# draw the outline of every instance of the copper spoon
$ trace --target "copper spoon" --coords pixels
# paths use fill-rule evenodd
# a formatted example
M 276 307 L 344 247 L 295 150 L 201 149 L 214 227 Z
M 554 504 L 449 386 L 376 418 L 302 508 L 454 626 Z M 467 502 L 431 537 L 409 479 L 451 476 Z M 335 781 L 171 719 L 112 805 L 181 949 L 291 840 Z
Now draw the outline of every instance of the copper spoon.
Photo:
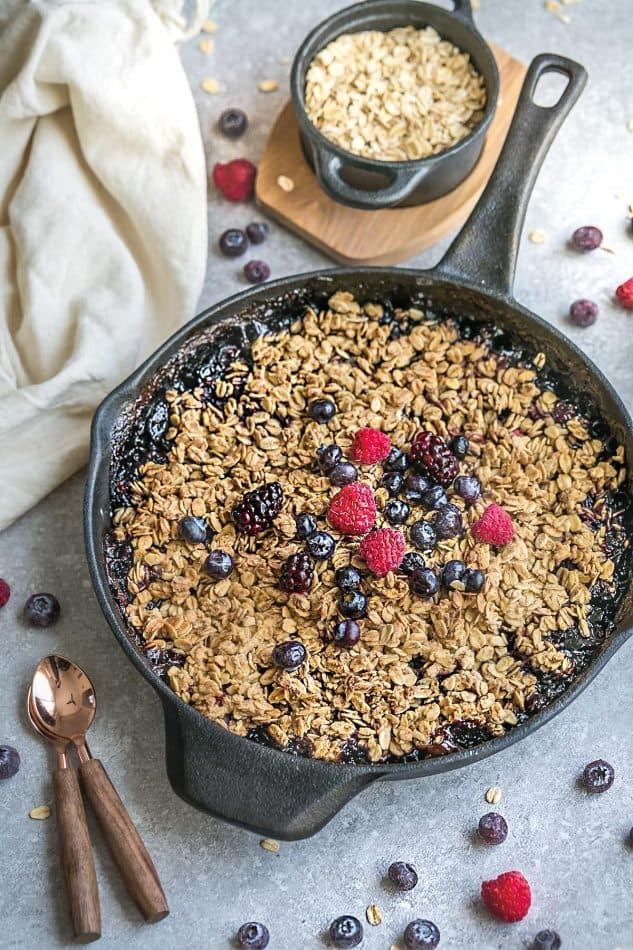
M 131 819 L 100 761 L 92 758 L 85 739 L 85 733 L 92 724 L 96 710 L 96 698 L 91 681 L 81 668 L 66 658 L 56 655 L 48 655 L 38 665 L 32 682 L 32 704 L 45 724 L 45 731 L 60 742 L 74 742 L 80 763 L 78 769 L 84 791 L 98 820 L 111 853 L 122 875 L 126 887 L 148 922 L 156 922 L 169 915 L 169 907 L 154 865 Z
M 93 856 L 77 771 L 68 764 L 68 740 L 54 736 L 46 727 L 47 715 L 42 718 L 32 699 L 30 688 L 28 694 L 27 712 L 30 722 L 38 733 L 53 743 L 56 752 L 57 768 L 54 774 L 54 785 L 59 843 L 66 882 L 75 938 L 83 944 L 99 939 L 101 931 L 100 903 Z

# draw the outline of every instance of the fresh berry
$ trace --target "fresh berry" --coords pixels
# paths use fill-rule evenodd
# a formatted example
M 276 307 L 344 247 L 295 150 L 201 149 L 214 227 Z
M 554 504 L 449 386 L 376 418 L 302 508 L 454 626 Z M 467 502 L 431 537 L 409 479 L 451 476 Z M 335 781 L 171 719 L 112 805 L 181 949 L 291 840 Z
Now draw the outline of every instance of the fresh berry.
M 352 459 L 363 464 L 371 464 L 385 460 L 388 457 L 391 450 L 391 440 L 386 434 L 379 430 L 372 428 L 362 428 L 356 432 L 350 454 Z
M 198 544 L 205 542 L 207 535 L 207 526 L 205 521 L 201 518 L 190 516 L 186 516 L 179 522 L 179 534 L 181 539 L 191 544 Z
M 279 514 L 283 501 L 283 492 L 279 482 L 273 482 L 246 493 L 242 498 L 232 509 L 232 517 L 239 531 L 248 535 L 254 535 L 271 527 L 275 517 Z
M 462 435 L 457 435 L 449 442 L 449 447 L 457 459 L 462 460 L 464 459 L 468 451 L 469 445 L 468 439 Z
M 20 765 L 20 756 L 16 749 L 11 746 L 5 745 L 0 745 L 0 780 L 8 779 L 12 777 L 18 772 Z
M 329 474 L 333 469 L 342 459 L 342 450 L 338 445 L 334 444 L 322 445 L 317 451 L 317 458 L 319 466 L 324 473 Z
M 410 509 L 408 504 L 401 500 L 395 499 L 388 502 L 385 506 L 384 513 L 388 521 L 392 524 L 397 525 L 404 524 L 407 520 L 410 514 Z
M 574 231 L 571 238 L 571 242 L 576 249 L 583 251 L 590 251 L 598 248 L 601 244 L 603 239 L 603 235 L 600 229 L 594 226 L 583 226 Z
M 38 593 L 30 596 L 26 602 L 23 611 L 24 618 L 29 625 L 36 627 L 47 627 L 56 622 L 60 614 L 60 605 L 55 596 L 49 593 Z
M 376 507 L 374 498 L 371 488 L 367 485 L 360 482 L 354 482 L 343 487 L 331 500 L 328 507 L 328 520 L 333 527 L 345 534 L 356 535 L 362 535 L 366 533 L 373 527 L 376 517 Z
M 481 888 L 481 894 L 484 904 L 493 915 L 499 919 L 508 923 L 520 921 L 526 916 L 531 904 L 531 890 L 528 882 L 519 871 L 510 871 L 499 875 L 496 879 L 484 881 Z
M 334 947 L 339 948 L 352 948 L 357 946 L 363 941 L 363 928 L 361 923 L 356 917 L 349 915 L 345 915 L 337 918 L 331 923 L 329 930 L 330 939 Z
M 573 324 L 579 327 L 587 327 L 595 323 L 598 315 L 598 306 L 593 301 L 586 299 L 579 299 L 570 306 L 570 319 Z
M 336 583 L 340 590 L 346 591 L 357 590 L 361 587 L 362 575 L 358 569 L 350 565 L 336 570 L 335 577 Z
M 466 593 L 478 593 L 483 588 L 485 581 L 485 575 L 481 570 L 468 568 L 464 573 L 462 579 Z
M 227 578 L 231 574 L 234 567 L 234 560 L 228 553 L 220 549 L 217 549 L 210 552 L 205 561 L 205 571 L 209 576 L 215 580 L 221 580 Z
M 301 552 L 290 555 L 283 565 L 281 571 L 279 584 L 281 589 L 289 593 L 307 593 L 311 588 L 314 577 L 314 563 L 311 557 L 306 554 Z
M 220 116 L 218 123 L 220 131 L 227 137 L 232 139 L 236 139 L 243 135 L 247 128 L 248 124 L 248 120 L 246 115 L 242 110 L 235 108 L 230 108 L 223 111 Z
M 386 470 L 393 471 L 401 474 L 404 473 L 408 465 L 408 458 L 406 454 L 395 447 L 393 447 L 384 461 L 383 465 Z
M 404 484 L 404 493 L 406 501 L 413 504 L 421 504 L 423 494 L 433 488 L 431 481 L 424 476 L 410 472 L 406 477 Z M 440 491 L 444 490 L 440 486 Z
M 425 598 L 429 598 L 435 595 L 439 591 L 440 583 L 436 575 L 431 568 L 426 568 L 416 569 L 410 576 L 409 580 L 411 591 Z
M 491 812 L 482 816 L 478 825 L 478 832 L 479 836 L 485 843 L 495 845 L 502 843 L 507 837 L 508 831 L 508 827 L 504 817 L 497 813 Z
M 614 780 L 615 774 L 613 767 L 604 760 L 600 759 L 592 762 L 585 766 L 582 777 L 582 782 L 584 787 L 588 792 L 597 793 L 601 793 L 607 791 L 612 785 Z
M 452 503 L 448 503 L 437 512 L 434 523 L 437 536 L 440 539 L 449 539 L 457 536 L 462 532 L 463 528 L 461 511 Z
M 0 608 L 4 607 L 8 602 L 10 598 L 11 594 L 11 590 L 9 585 L 4 579 L 0 578 Z
M 301 513 L 295 518 L 296 528 L 296 537 L 300 540 L 304 540 L 310 537 L 317 529 L 317 522 L 314 516 L 308 513 Z
M 403 939 L 403 943 L 406 950 L 434 950 L 440 944 L 440 931 L 434 923 L 428 920 L 422 919 L 415 919 L 408 924 L 404 932 Z
M 266 281 L 270 276 L 271 271 L 269 265 L 260 260 L 251 260 L 245 264 L 243 269 L 246 279 L 251 283 L 258 283 Z
M 308 538 L 306 543 L 306 547 L 309 553 L 317 560 L 324 560 L 331 557 L 335 549 L 335 542 L 333 538 L 329 533 L 322 531 L 317 531 Z
M 531 950 L 560 950 L 562 943 L 561 939 L 556 931 L 549 929 L 545 929 L 537 933 L 534 939 Z
M 237 936 L 237 941 L 238 947 L 242 950 L 265 950 L 269 943 L 270 935 L 267 927 L 259 922 L 249 922 L 242 925 L 239 929 Z
M 339 600 L 339 609 L 343 616 L 353 619 L 359 619 L 365 617 L 367 613 L 367 597 L 360 591 L 352 590 L 354 591 L 343 591 Z
M 410 530 L 410 535 L 411 541 L 418 550 L 425 551 L 431 551 L 435 546 L 437 539 L 436 531 L 433 525 L 429 522 L 421 520 L 413 524 Z
M 424 558 L 416 552 L 408 552 L 404 557 L 400 566 L 400 571 L 406 575 L 409 576 L 415 571 L 425 567 L 426 565 Z
M 309 414 L 314 421 L 320 424 L 326 424 L 332 419 L 336 412 L 336 407 L 334 402 L 330 399 L 320 399 L 312 402 L 308 408 Z
M 223 232 L 218 241 L 220 251 L 225 257 L 233 258 L 237 257 L 245 253 L 248 247 L 248 242 L 245 234 L 241 229 L 232 228 Z
M 342 487 L 358 480 L 358 471 L 355 465 L 350 462 L 345 461 L 341 461 L 334 466 L 330 473 L 330 480 L 331 484 L 337 487 Z
M 464 590 L 463 578 L 466 570 L 465 564 L 460 560 L 449 560 L 443 567 L 441 571 L 441 579 L 442 583 L 446 588 L 451 589 Z
M 457 476 L 459 468 L 457 459 L 445 441 L 439 436 L 431 432 L 425 431 L 417 434 L 413 443 L 409 454 L 411 459 L 422 474 L 426 474 L 435 482 L 447 487 Z
M 369 532 L 359 545 L 359 556 L 366 561 L 368 568 L 376 575 L 381 577 L 398 568 L 402 562 L 405 552 L 406 544 L 404 536 L 400 531 L 392 528 L 383 528 Z
M 507 512 L 500 506 L 492 503 L 484 512 L 481 518 L 472 525 L 472 532 L 476 539 L 497 546 L 502 546 L 510 542 L 514 536 L 514 529 L 512 521 Z
M 307 657 L 307 652 L 303 644 L 298 641 L 285 641 L 275 646 L 272 655 L 272 660 L 274 665 L 290 672 L 297 670 L 305 661 Z
M 437 510 L 448 504 L 448 498 L 443 487 L 439 485 L 435 485 L 422 493 L 421 498 L 422 505 L 428 510 Z
M 382 476 L 380 484 L 386 489 L 390 496 L 396 496 L 402 488 L 403 484 L 403 477 L 398 471 L 387 471 Z
M 468 504 L 472 504 L 480 497 L 481 491 L 481 484 L 475 476 L 464 475 L 456 477 L 453 487 L 457 495 L 463 499 Z
M 249 201 L 253 196 L 256 168 L 248 159 L 236 159 L 227 163 L 216 163 L 213 168 L 212 177 L 216 186 L 227 199 L 233 202 Z
M 251 243 L 255 244 L 259 244 L 264 242 L 268 234 L 269 230 L 268 224 L 265 222 L 250 222 L 246 228 L 246 233 Z
M 620 303 L 627 309 L 633 309 L 633 276 L 616 288 L 616 296 Z
M 391 882 L 401 891 L 409 891 L 416 887 L 418 883 L 418 875 L 413 865 L 403 862 L 398 861 L 391 864 L 388 869 L 388 876 Z
M 358 623 L 352 619 L 348 619 L 338 623 L 334 628 L 332 635 L 334 642 L 338 645 L 344 647 L 352 647 L 359 641 L 361 633 Z

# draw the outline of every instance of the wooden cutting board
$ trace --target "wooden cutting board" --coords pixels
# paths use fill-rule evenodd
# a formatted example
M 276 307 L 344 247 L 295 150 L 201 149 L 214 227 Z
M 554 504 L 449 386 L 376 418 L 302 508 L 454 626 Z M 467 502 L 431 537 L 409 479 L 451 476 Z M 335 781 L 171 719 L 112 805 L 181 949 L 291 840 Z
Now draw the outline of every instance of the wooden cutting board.
M 507 132 L 526 71 L 526 66 L 501 48 L 492 45 L 500 74 L 500 94 L 496 112 L 490 127 L 480 160 L 468 178 L 448 195 L 427 204 L 414 207 L 367 211 L 348 207 L 331 200 L 320 187 L 302 152 L 298 129 L 291 102 L 287 103 L 276 120 L 259 165 L 256 183 L 256 196 L 259 206 L 271 217 L 298 234 L 339 263 L 373 265 L 396 264 L 435 244 L 438 240 L 460 227 L 468 216 L 492 172 Z M 286 176 L 294 181 L 294 189 L 287 193 L 278 184 L 278 176 Z

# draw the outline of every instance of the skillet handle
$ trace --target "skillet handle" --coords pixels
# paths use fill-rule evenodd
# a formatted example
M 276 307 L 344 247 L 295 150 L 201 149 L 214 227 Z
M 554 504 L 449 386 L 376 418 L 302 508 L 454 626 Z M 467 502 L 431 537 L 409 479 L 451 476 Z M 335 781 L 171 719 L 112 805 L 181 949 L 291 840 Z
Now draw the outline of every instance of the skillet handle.
M 433 274 L 467 280 L 511 300 L 520 237 L 528 202 L 540 167 L 559 128 L 582 92 L 587 80 L 587 72 L 581 65 L 561 55 L 545 53 L 535 57 L 530 64 L 506 140 L 490 180 L 466 223 L 434 270 Z M 568 77 L 568 83 L 557 103 L 550 107 L 538 106 L 532 98 L 539 79 L 548 72 L 558 72 Z
M 381 775 L 362 766 L 334 765 L 274 750 L 236 735 L 205 719 L 192 709 L 168 697 L 162 699 L 165 716 L 167 769 L 169 779 L 175 791 L 189 803 L 220 818 L 265 836 L 288 840 L 305 838 L 317 832 L 355 795 Z

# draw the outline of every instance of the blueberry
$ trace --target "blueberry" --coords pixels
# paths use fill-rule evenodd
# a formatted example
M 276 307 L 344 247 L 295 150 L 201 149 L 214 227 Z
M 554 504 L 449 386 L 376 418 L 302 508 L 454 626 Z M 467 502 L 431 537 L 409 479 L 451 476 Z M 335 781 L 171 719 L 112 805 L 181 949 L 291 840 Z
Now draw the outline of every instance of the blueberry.
M 310 555 L 317 560 L 325 560 L 332 556 L 335 548 L 335 542 L 333 538 L 329 533 L 322 531 L 316 531 L 307 539 L 306 548 Z
M 403 862 L 393 862 L 388 869 L 388 876 L 390 880 L 399 890 L 406 891 L 412 890 L 418 883 L 418 876 L 415 868 L 410 864 Z
M 307 652 L 303 644 L 298 641 L 285 641 L 275 646 L 272 655 L 272 660 L 274 665 L 290 672 L 297 670 L 305 661 L 307 657 Z
M 435 573 L 429 568 L 422 568 L 414 571 L 410 576 L 409 581 L 411 589 L 414 593 L 426 598 L 432 597 L 439 591 L 440 585 L 439 581 Z
M 179 534 L 181 539 L 191 544 L 198 544 L 205 542 L 207 535 L 207 526 L 204 519 L 191 516 L 186 516 L 179 522 Z
M 394 447 L 391 450 L 383 463 L 383 467 L 388 470 L 400 473 L 404 473 L 408 465 L 408 457 L 405 453 Z
M 603 239 L 603 235 L 600 229 L 594 226 L 584 226 L 575 230 L 572 235 L 571 242 L 576 249 L 583 251 L 589 251 L 598 248 L 601 244 Z
M 585 766 L 583 773 L 582 780 L 584 786 L 587 791 L 594 793 L 601 793 L 606 791 L 612 786 L 615 774 L 612 766 L 604 760 L 599 759 L 592 762 Z
M 332 419 L 336 412 L 336 407 L 334 402 L 329 399 L 319 399 L 311 403 L 308 410 L 310 415 L 313 420 L 320 424 L 326 424 Z
M 248 124 L 248 120 L 246 115 L 242 110 L 234 108 L 229 108 L 221 113 L 218 124 L 221 132 L 227 137 L 233 139 L 239 138 L 246 131 Z
M 254 244 L 258 244 L 263 243 L 267 236 L 269 231 L 268 223 L 264 222 L 250 222 L 246 228 L 246 233 L 249 240 Z
M 265 262 L 258 260 L 251 260 L 244 265 L 244 273 L 247 280 L 251 283 L 259 283 L 267 280 L 270 276 L 270 267 Z
M 466 593 L 478 593 L 483 588 L 485 581 L 485 574 L 481 571 L 477 569 L 469 569 L 464 572 L 462 579 Z
M 331 484 L 337 487 L 341 487 L 353 482 L 357 481 L 358 473 L 356 466 L 349 462 L 338 462 L 330 472 L 330 478 Z
M 454 504 L 448 503 L 437 512 L 434 523 L 437 536 L 440 539 L 447 539 L 455 537 L 461 533 L 463 529 L 461 512 Z
M 23 611 L 24 618 L 29 625 L 37 627 L 47 627 L 56 622 L 60 614 L 60 605 L 55 596 L 49 593 L 38 593 L 30 596 L 26 602 Z
M 571 304 L 569 313 L 571 322 L 578 327 L 587 327 L 594 324 L 598 315 L 598 306 L 593 301 L 586 299 L 580 299 Z
M 354 619 L 349 619 L 340 622 L 335 626 L 332 635 L 334 641 L 337 645 L 347 647 L 352 647 L 359 641 L 361 633 L 358 623 Z
M 454 482 L 453 487 L 457 495 L 463 499 L 468 504 L 472 504 L 480 497 L 481 491 L 481 484 L 475 476 L 463 475 L 457 477 Z
M 478 833 L 480 838 L 487 844 L 498 845 L 507 839 L 508 827 L 504 817 L 497 813 L 491 812 L 482 816 L 478 825 Z
M 248 950 L 264 950 L 269 944 L 270 935 L 266 926 L 258 922 L 249 922 L 242 925 L 239 930 L 237 936 L 237 941 L 238 947 Z
M 16 749 L 7 745 L 0 745 L 0 780 L 7 779 L 12 777 L 17 774 L 20 766 L 20 756 Z
M 422 493 L 421 500 L 424 507 L 428 510 L 437 510 L 448 504 L 448 499 L 445 491 L 443 487 L 439 485 L 435 485 Z
M 296 537 L 301 540 L 305 540 L 315 533 L 317 529 L 317 522 L 313 515 L 306 513 L 301 513 L 295 517 L 296 529 Z
M 404 493 L 406 501 L 413 504 L 420 504 L 424 493 L 433 487 L 431 481 L 424 476 L 414 473 L 409 473 L 404 482 Z
M 423 551 L 429 551 L 434 548 L 437 540 L 436 528 L 429 522 L 421 520 L 413 524 L 410 530 L 410 537 L 412 542 L 417 549 Z
M 342 450 L 338 445 L 334 444 L 323 445 L 316 451 L 318 463 L 323 472 L 329 474 L 342 457 Z
M 403 476 L 399 473 L 395 471 L 388 471 L 383 474 L 380 485 L 387 490 L 390 496 L 396 496 L 401 490 L 403 483 Z
M 400 571 L 406 575 L 411 575 L 414 571 L 425 567 L 425 561 L 423 557 L 416 552 L 408 552 L 403 559 L 400 566 Z
M 245 234 L 242 230 L 236 229 L 228 229 L 219 237 L 219 249 L 224 256 L 234 258 L 244 254 L 248 246 L 248 242 Z
M 562 943 L 561 939 L 556 931 L 549 929 L 545 929 L 536 934 L 532 946 L 532 950 L 560 950 Z
M 468 439 L 462 435 L 457 435 L 450 441 L 449 446 L 452 452 L 459 460 L 463 460 L 468 452 L 469 444 Z
M 352 948 L 357 946 L 363 941 L 363 928 L 361 923 L 356 917 L 349 915 L 345 915 L 337 918 L 331 923 L 329 930 L 330 938 L 334 947 L 339 948 Z
M 204 567 L 207 574 L 215 580 L 219 580 L 227 578 L 231 573 L 234 567 L 234 561 L 230 554 L 220 549 L 217 549 L 210 552 L 206 559 Z
M 361 584 L 362 578 L 361 572 L 356 568 L 352 566 L 348 566 L 337 569 L 335 576 L 336 583 L 340 590 L 345 591 L 359 590 Z
M 367 598 L 362 592 L 353 590 L 354 591 L 343 591 L 339 601 L 339 607 L 340 611 L 345 617 L 353 619 L 359 619 L 366 616 L 367 612 Z
M 410 512 L 409 505 L 405 502 L 398 499 L 390 500 L 385 506 L 384 513 L 387 519 L 391 524 L 396 525 L 404 524 L 408 519 Z
M 464 588 L 463 579 L 466 569 L 465 564 L 460 560 L 449 560 L 443 567 L 441 573 L 442 584 L 447 588 L 460 590 Z
M 440 939 L 440 932 L 436 925 L 431 921 L 422 919 L 416 919 L 409 923 L 404 932 L 403 939 L 404 947 L 408 950 L 434 950 L 439 945 Z

